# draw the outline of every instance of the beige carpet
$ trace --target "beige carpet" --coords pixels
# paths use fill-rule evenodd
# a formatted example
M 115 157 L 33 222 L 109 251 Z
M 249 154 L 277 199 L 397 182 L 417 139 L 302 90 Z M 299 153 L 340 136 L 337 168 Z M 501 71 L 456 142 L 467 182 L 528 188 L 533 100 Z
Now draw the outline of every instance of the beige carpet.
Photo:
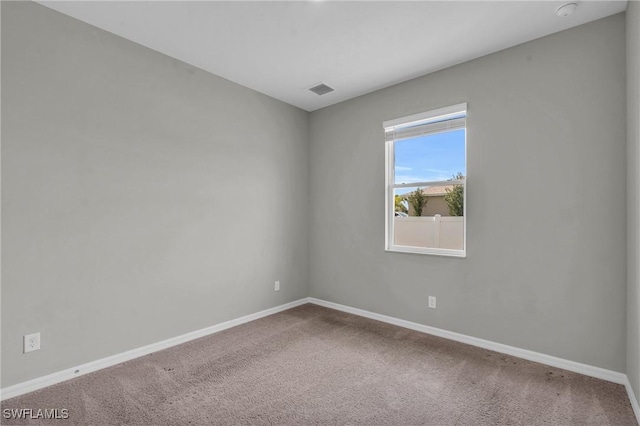
M 67 408 L 70 419 L 46 422 L 50 424 L 113 425 L 120 424 L 187 425 L 216 424 L 303 425 L 307 424 L 418 425 L 637 425 L 624 386 L 588 377 L 313 305 L 296 308 L 26 395 L 2 402 L 2 408 Z M 25 422 L 3 420 L 7 424 L 33 424 Z

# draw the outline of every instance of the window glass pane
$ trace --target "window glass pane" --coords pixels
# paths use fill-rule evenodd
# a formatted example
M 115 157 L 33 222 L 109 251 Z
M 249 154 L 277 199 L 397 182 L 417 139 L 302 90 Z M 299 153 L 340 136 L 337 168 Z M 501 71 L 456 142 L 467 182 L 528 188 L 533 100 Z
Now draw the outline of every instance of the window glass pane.
M 423 181 L 439 181 L 448 180 L 459 174 L 466 175 L 465 162 L 465 129 L 457 130 L 421 136 L 394 142 L 395 174 L 395 183 L 413 183 Z
M 451 184 L 425 187 L 394 188 L 394 227 L 393 244 L 399 246 L 405 246 L 431 248 L 438 248 L 460 250 L 464 250 L 464 220 L 463 215 L 464 197 L 464 186 Z

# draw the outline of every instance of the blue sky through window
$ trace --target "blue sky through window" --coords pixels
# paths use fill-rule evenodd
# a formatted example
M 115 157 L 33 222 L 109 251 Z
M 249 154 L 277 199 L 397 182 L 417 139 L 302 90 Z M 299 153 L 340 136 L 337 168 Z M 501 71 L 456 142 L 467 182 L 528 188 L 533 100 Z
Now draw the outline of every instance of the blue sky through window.
M 456 130 L 397 141 L 394 143 L 395 153 L 395 183 L 410 183 L 424 181 L 440 181 L 450 179 L 459 172 L 466 176 L 465 163 L 465 129 Z

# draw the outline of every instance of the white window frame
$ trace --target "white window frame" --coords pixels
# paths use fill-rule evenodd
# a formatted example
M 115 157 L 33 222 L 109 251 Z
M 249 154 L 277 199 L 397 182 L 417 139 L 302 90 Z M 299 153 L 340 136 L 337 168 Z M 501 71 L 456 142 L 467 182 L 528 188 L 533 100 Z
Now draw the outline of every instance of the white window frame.
M 385 173 L 385 250 L 391 252 L 422 254 L 458 257 L 466 258 L 467 238 L 467 185 L 468 181 L 467 162 L 467 138 L 466 125 L 467 103 L 459 104 L 392 120 L 385 121 L 383 125 L 386 137 L 385 148 L 385 158 L 386 162 Z M 463 250 L 394 245 L 394 224 L 395 211 L 394 189 L 408 187 L 419 187 L 445 185 L 463 184 Z M 441 122 L 449 117 L 459 116 L 461 112 L 465 114 L 464 122 L 465 136 L 464 147 L 465 180 L 439 181 L 429 181 L 395 184 L 395 164 L 393 131 L 398 127 L 415 126 Z M 442 131 L 450 131 L 445 127 Z

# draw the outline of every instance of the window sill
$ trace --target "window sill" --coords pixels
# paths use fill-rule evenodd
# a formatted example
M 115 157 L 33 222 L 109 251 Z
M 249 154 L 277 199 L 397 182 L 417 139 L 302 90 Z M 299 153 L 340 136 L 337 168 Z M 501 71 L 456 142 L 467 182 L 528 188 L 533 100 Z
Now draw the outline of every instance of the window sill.
M 431 255 L 453 257 L 466 258 L 466 250 L 443 249 L 441 248 L 428 248 L 408 246 L 394 246 L 396 245 L 384 249 L 388 252 Z

